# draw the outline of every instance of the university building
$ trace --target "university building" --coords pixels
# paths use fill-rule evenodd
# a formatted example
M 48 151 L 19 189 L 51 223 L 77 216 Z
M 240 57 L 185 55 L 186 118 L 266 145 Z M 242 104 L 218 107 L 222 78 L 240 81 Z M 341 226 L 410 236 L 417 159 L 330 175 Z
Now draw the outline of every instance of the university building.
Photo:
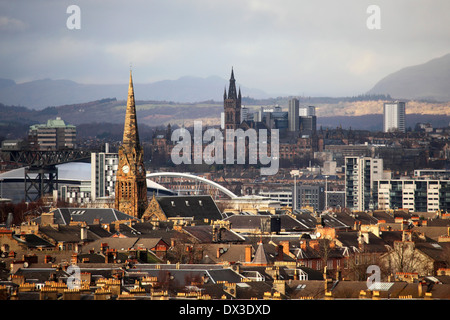
M 36 150 L 47 150 L 72 149 L 76 146 L 76 127 L 65 123 L 59 116 L 55 119 L 48 120 L 46 124 L 38 124 L 30 126 L 28 136 L 30 148 Z

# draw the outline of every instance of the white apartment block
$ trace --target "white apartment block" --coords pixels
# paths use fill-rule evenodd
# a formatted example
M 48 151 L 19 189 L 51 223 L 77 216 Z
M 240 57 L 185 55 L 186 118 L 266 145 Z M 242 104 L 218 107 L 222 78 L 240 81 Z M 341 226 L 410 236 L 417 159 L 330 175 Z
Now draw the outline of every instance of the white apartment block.
M 401 208 L 408 209 L 413 212 L 435 212 L 439 210 L 448 211 L 450 208 L 450 180 L 434 180 L 412 179 L 384 179 L 375 182 L 374 189 L 374 201 L 379 209 L 397 209 Z
M 383 110 L 383 128 L 384 132 L 388 132 L 395 131 L 405 132 L 406 125 L 405 124 L 405 102 L 394 102 L 392 103 L 385 103 Z
M 118 167 L 118 153 L 113 153 L 106 152 L 104 153 L 91 153 L 91 193 L 92 201 L 94 201 L 98 198 L 110 197 L 115 195 L 115 186 L 116 174 Z
M 350 209 L 360 211 L 371 209 L 372 188 L 374 181 L 379 180 L 383 178 L 383 159 L 380 159 L 368 157 L 345 157 L 345 206 Z

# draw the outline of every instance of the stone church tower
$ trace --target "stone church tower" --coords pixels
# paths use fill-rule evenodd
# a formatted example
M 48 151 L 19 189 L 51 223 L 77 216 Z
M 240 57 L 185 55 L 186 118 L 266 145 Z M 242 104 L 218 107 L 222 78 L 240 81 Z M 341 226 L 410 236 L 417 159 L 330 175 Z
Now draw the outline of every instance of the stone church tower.
M 228 96 L 225 87 L 224 96 L 224 109 L 225 125 L 224 129 L 238 129 L 240 125 L 241 121 L 241 92 L 239 88 L 239 93 L 237 93 L 236 88 L 233 68 L 231 72 L 231 77 L 229 81 L 229 85 Z
M 143 149 L 140 144 L 139 137 L 136 113 L 132 76 L 130 70 L 130 76 L 126 112 L 122 145 L 119 148 L 119 164 L 116 176 L 115 191 L 115 208 L 120 211 L 137 218 L 141 217 L 146 209 L 148 204 L 147 194 L 146 175 L 143 159 L 144 154 Z

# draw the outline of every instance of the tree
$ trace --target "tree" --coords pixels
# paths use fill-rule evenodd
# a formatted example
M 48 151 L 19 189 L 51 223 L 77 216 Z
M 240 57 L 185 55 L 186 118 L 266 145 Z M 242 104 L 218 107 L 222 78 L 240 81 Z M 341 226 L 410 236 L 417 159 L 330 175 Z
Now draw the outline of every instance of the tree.
M 413 241 L 395 241 L 392 247 L 387 254 L 383 255 L 382 260 L 385 268 L 392 274 L 399 272 L 415 273 L 424 274 L 428 274 L 432 273 L 433 269 L 433 262 L 432 264 L 428 258 L 417 249 Z

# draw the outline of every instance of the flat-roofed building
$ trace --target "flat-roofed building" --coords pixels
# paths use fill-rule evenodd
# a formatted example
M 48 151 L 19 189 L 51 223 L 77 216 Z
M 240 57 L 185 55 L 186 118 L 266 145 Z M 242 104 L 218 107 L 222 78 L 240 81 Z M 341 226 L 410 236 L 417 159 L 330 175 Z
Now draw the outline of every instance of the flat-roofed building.
M 28 136 L 30 148 L 37 150 L 47 150 L 70 149 L 76 148 L 76 138 L 77 134 L 75 125 L 66 124 L 59 116 L 58 118 L 48 120 L 46 124 L 37 124 L 30 126 Z

